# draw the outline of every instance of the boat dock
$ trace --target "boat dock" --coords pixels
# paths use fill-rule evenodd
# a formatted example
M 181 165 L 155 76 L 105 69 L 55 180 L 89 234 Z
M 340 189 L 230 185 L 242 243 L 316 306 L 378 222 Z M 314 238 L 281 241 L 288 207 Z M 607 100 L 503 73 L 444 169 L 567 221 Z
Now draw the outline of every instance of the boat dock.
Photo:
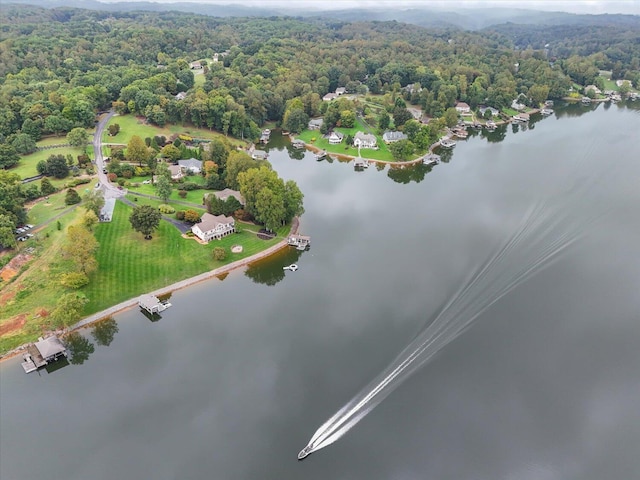
M 163 311 L 172 306 L 171 303 L 167 302 L 160 301 L 156 296 L 150 294 L 146 294 L 139 297 L 138 304 L 143 310 L 147 311 L 150 315 L 156 314 Z
M 439 155 L 435 154 L 432 153 L 423 157 L 423 164 L 428 165 L 436 165 L 441 163 L 441 158 Z
M 23 361 L 21 365 L 25 373 L 30 373 L 55 361 L 62 357 L 67 357 L 67 352 L 66 348 L 60 339 L 56 336 L 50 336 L 46 338 L 40 338 L 38 342 L 27 346 L 27 352 L 23 354 Z
M 368 160 L 365 159 L 361 157 L 358 157 L 354 159 L 354 168 L 368 168 L 369 164 Z
M 287 239 L 287 243 L 291 246 L 295 246 L 299 250 L 304 250 L 310 247 L 311 241 L 310 236 L 306 236 L 298 234 L 291 234 Z

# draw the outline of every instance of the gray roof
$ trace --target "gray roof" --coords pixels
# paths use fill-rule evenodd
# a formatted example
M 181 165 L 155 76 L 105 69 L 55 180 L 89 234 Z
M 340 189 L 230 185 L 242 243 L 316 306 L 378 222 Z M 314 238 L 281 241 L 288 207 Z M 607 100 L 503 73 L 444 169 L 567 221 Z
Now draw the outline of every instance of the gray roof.
M 386 142 L 390 142 L 402 140 L 409 138 L 404 133 L 397 131 L 388 131 L 383 134 L 383 140 Z
M 376 143 L 376 138 L 375 136 L 371 134 L 367 134 L 359 131 L 360 132 L 357 132 L 354 138 L 354 140 L 359 140 L 371 143 L 371 142 Z
M 216 216 L 208 213 L 204 213 L 200 221 L 197 225 L 198 227 L 203 233 L 212 230 L 216 228 L 218 224 L 224 224 L 233 223 L 234 221 L 233 217 L 229 217 L 222 215 Z
M 241 195 L 239 191 L 236 191 L 228 188 L 224 188 L 226 189 L 217 192 L 213 192 L 215 196 L 222 200 L 227 200 L 228 197 L 232 196 L 236 198 L 243 206 L 245 203 L 244 197 Z
M 56 336 L 52 336 L 36 342 L 35 346 L 45 360 L 49 358 L 67 351 L 64 345 Z
M 323 122 L 323 118 L 314 118 L 309 121 L 309 125 L 322 126 Z
M 178 161 L 178 165 L 185 168 L 196 168 L 201 169 L 202 167 L 202 161 L 198 160 L 194 158 L 189 158 L 191 159 L 181 160 Z

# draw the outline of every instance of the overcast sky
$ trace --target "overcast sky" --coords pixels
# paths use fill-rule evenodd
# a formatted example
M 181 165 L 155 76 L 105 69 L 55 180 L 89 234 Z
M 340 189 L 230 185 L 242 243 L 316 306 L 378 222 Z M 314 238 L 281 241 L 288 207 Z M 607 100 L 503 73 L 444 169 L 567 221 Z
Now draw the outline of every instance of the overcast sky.
M 451 10 L 462 7 L 489 7 L 494 8 L 498 6 L 533 9 L 538 10 L 567 11 L 565 12 L 598 14 L 605 13 L 623 13 L 640 15 L 640 0 L 519 0 L 380 0 L 300 0 L 296 1 L 286 0 L 149 0 L 164 3 L 183 2 L 187 1 L 214 4 L 231 4 L 263 6 L 264 7 L 271 6 L 299 8 L 338 9 L 357 7 L 366 8 L 395 7 L 436 7 Z M 126 0 L 102 0 L 106 1 L 128 1 Z

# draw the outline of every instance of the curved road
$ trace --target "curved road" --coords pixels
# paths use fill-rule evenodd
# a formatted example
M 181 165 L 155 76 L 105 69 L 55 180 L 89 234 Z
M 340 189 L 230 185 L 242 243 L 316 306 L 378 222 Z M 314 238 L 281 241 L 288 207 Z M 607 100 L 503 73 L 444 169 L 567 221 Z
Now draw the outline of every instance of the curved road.
M 110 110 L 107 115 L 103 116 L 96 127 L 93 141 L 94 157 L 98 172 L 98 176 L 105 199 L 112 198 L 121 198 L 126 194 L 126 190 L 122 190 L 108 180 L 107 175 L 102 172 L 105 167 L 104 158 L 102 152 L 102 138 L 104 130 L 108 122 L 115 114 L 114 110 Z

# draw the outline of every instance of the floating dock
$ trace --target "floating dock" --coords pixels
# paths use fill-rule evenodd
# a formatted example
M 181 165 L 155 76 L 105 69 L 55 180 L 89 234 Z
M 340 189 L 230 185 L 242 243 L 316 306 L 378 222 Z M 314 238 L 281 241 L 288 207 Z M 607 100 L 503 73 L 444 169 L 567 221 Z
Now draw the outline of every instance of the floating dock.
M 172 306 L 171 303 L 167 302 L 160 301 L 156 296 L 150 294 L 146 294 L 139 297 L 138 303 L 141 308 L 146 311 L 151 315 L 159 313 L 163 311 Z

